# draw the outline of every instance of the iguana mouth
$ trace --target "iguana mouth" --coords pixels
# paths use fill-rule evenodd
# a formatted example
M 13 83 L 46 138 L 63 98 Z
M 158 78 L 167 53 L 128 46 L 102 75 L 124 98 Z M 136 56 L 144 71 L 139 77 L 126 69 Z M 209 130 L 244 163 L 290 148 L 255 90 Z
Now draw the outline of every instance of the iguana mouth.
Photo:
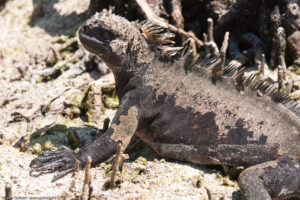
M 84 32 L 80 30 L 79 33 L 79 39 L 83 46 L 89 51 L 96 54 L 103 53 L 103 51 L 104 51 L 108 50 L 105 45 L 103 41 L 101 41 L 94 37 L 87 35 L 89 34 L 82 33 Z

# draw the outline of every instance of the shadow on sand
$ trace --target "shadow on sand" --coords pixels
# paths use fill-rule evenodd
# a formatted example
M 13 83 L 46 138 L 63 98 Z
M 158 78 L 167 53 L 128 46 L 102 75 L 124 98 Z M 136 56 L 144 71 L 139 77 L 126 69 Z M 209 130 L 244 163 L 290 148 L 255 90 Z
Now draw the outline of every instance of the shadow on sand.
M 74 36 L 80 25 L 89 17 L 87 12 L 88 6 L 81 4 L 75 5 L 79 7 L 78 11 L 66 12 L 69 14 L 64 15 L 59 12 L 55 5 L 60 1 L 58 0 L 49 0 L 45 1 L 39 0 L 33 0 L 34 9 L 31 16 L 29 23 L 32 26 L 37 26 L 43 29 L 52 36 L 65 35 Z M 68 9 L 67 7 L 63 9 Z M 73 10 L 77 8 L 75 8 L 75 6 Z

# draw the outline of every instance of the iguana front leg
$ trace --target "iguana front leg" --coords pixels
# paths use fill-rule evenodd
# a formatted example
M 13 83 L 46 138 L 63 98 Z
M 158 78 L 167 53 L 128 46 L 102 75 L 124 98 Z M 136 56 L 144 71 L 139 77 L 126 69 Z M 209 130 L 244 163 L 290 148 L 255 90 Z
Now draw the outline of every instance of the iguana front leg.
M 93 166 L 107 160 L 116 152 L 119 141 L 122 145 L 122 151 L 126 148 L 130 141 L 138 126 L 139 120 L 138 107 L 133 103 L 128 101 L 129 98 L 125 96 L 122 100 L 122 103 L 115 116 L 110 126 L 105 133 L 91 143 L 85 146 L 77 154 L 70 150 L 63 150 L 51 152 L 43 152 L 40 156 L 36 158 L 31 161 L 30 166 L 32 168 L 31 172 L 30 172 L 32 176 L 38 176 L 47 173 L 59 172 L 52 178 L 52 182 L 57 180 L 61 178 L 73 170 L 77 159 L 78 161 L 79 159 L 81 168 L 84 167 L 88 156 L 92 157 L 92 164 Z

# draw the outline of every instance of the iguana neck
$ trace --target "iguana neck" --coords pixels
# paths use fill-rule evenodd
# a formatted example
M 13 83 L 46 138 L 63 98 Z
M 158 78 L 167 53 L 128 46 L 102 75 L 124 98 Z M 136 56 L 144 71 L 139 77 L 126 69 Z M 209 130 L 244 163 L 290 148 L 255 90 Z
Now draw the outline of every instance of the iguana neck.
M 124 63 L 122 67 L 109 66 L 113 73 L 115 77 L 117 94 L 120 99 L 124 94 L 138 85 L 142 80 L 144 74 L 151 64 L 155 58 L 155 54 L 150 48 L 148 44 L 138 31 L 128 45 L 128 54 L 126 55 Z
M 115 78 L 116 86 L 116 93 L 119 99 L 121 99 L 124 95 L 127 92 L 132 89 L 131 84 L 130 85 L 131 80 L 134 75 L 134 74 L 122 71 L 123 72 L 113 72 Z

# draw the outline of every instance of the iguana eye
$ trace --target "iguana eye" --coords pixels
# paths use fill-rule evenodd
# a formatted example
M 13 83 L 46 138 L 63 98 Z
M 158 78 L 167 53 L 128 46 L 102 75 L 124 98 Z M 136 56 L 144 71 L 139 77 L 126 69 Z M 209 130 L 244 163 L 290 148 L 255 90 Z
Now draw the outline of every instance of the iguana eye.
M 102 29 L 104 30 L 100 30 L 99 35 L 100 33 L 100 37 L 102 40 L 106 40 L 110 41 L 116 38 L 116 36 L 110 31 L 106 30 Z
M 102 31 L 102 34 L 104 38 L 109 38 L 111 35 L 112 34 L 107 31 Z

